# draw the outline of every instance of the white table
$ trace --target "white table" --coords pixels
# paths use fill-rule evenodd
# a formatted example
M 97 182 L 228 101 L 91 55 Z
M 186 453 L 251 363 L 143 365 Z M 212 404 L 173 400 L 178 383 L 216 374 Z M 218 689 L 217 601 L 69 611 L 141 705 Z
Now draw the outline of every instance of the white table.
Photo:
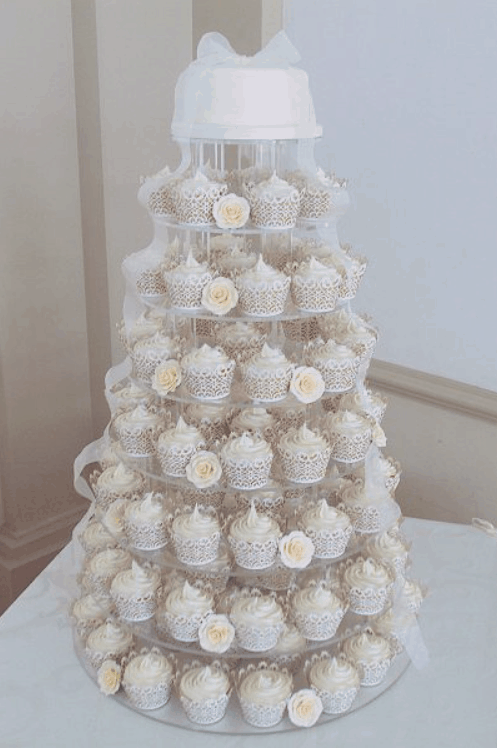
M 423 606 L 420 624 L 430 653 L 430 663 L 420 672 L 411 665 L 398 682 L 378 699 L 350 715 L 315 728 L 276 735 L 238 736 L 205 735 L 166 726 L 137 714 L 101 694 L 82 669 L 73 650 L 71 628 L 67 617 L 68 591 L 74 571 L 71 545 L 65 549 L 0 619 L 0 748 L 143 748 L 181 744 L 182 748 L 234 748 L 282 748 L 335 747 L 431 748 L 497 748 L 497 540 L 467 526 L 408 519 L 402 527 L 413 542 L 413 576 L 429 585 L 430 594 Z

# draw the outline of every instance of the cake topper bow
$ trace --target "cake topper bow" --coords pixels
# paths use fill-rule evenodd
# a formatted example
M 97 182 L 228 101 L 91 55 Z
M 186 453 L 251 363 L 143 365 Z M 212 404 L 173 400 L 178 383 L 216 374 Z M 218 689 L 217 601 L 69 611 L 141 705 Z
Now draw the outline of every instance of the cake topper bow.
M 280 31 L 267 43 L 265 47 L 253 56 L 238 55 L 224 36 L 218 32 L 210 32 L 203 35 L 197 47 L 197 58 L 194 65 L 210 67 L 216 65 L 237 65 L 255 67 L 271 67 L 286 68 L 300 61 L 300 55 L 284 31 Z

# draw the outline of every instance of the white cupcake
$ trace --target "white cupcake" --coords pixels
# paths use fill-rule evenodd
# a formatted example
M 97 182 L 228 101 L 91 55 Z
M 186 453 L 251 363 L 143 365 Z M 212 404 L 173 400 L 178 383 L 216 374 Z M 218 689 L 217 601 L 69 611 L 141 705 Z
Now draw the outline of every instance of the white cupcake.
M 171 306 L 178 309 L 185 309 L 189 310 L 202 308 L 202 293 L 204 289 L 212 279 L 213 275 L 206 262 L 199 262 L 194 258 L 191 249 L 185 260 L 174 268 L 166 273 L 166 280 Z
M 281 606 L 272 595 L 263 595 L 254 591 L 253 593 L 247 592 L 239 596 L 232 605 L 229 616 L 235 628 L 237 641 L 243 649 L 253 652 L 262 652 L 272 649 L 276 644 L 279 637 L 282 632 L 285 619 L 283 610 Z
M 236 286 L 239 293 L 239 303 L 241 308 L 246 314 L 267 317 L 278 315 L 284 311 L 290 285 L 291 279 L 282 272 L 265 263 L 260 255 L 254 267 L 243 271 L 236 279 Z
M 371 558 L 358 557 L 355 561 L 351 560 L 346 562 L 343 574 L 343 584 L 348 596 L 351 611 L 363 615 L 372 615 L 380 613 L 385 607 L 390 598 L 394 580 L 394 575 L 388 566 Z
M 112 536 L 116 538 L 121 543 L 126 537 L 124 521 L 124 516 L 127 508 L 131 502 L 126 499 L 116 499 L 109 506 L 101 518 L 102 523 Z
M 336 188 L 335 186 L 336 180 L 333 175 L 327 176 L 323 170 L 318 168 L 316 172 L 307 179 L 304 180 L 304 187 L 301 194 L 300 217 L 307 219 L 320 219 L 327 216 L 332 212 L 333 204 L 333 195 Z
M 190 565 L 202 565 L 207 564 L 216 559 L 218 552 L 221 535 L 221 530 L 219 521 L 214 510 L 195 505 L 192 511 L 182 511 L 174 520 L 171 527 L 171 535 L 177 559 L 182 563 Z
M 139 654 L 132 655 L 126 664 L 122 680 L 122 685 L 128 699 L 137 708 L 147 710 L 157 709 L 165 705 L 170 697 L 174 671 L 170 660 L 154 647 L 151 651 L 143 650 Z
M 262 665 L 256 669 L 247 668 L 247 672 L 240 672 L 238 687 L 238 695 L 244 719 L 250 724 L 257 727 L 270 727 L 278 724 L 283 717 L 293 686 L 291 675 L 286 670 L 276 667 Z
M 192 586 L 186 580 L 184 583 L 174 586 L 167 595 L 156 614 L 156 624 L 159 631 L 164 631 L 178 641 L 187 642 L 198 641 L 198 629 L 203 620 L 214 611 L 214 600 L 208 587 Z
M 425 592 L 419 583 L 412 579 L 404 579 L 401 588 L 401 603 L 410 613 L 417 614 L 421 606 L 425 596 Z
M 180 345 L 179 341 L 168 336 L 161 332 L 157 332 L 151 337 L 141 339 L 135 343 L 130 355 L 132 360 L 136 377 L 148 385 L 152 385 L 154 380 L 154 376 L 156 369 L 167 361 L 176 359 L 180 354 Z
M 249 490 L 263 487 L 267 483 L 273 458 L 273 453 L 270 444 L 260 437 L 245 433 L 238 437 L 231 437 L 222 447 L 220 456 L 223 472 L 226 476 L 229 485 L 233 488 Z
M 114 548 L 118 546 L 118 542 L 98 520 L 92 520 L 86 527 L 79 538 L 82 546 L 88 555 L 109 548 Z
M 375 420 L 376 422 L 380 423 L 385 413 L 387 405 L 387 400 L 378 393 L 373 393 L 371 390 L 365 389 L 362 391 L 350 392 L 341 396 L 339 403 L 339 409 L 362 413 L 364 413 Z
M 262 181 L 245 191 L 250 203 L 252 220 L 255 226 L 265 228 L 290 228 L 295 225 L 299 213 L 300 203 L 300 193 L 298 189 L 273 173 L 269 179 Z
M 142 404 L 148 407 L 152 405 L 154 401 L 154 394 L 150 390 L 139 384 L 132 382 L 124 387 L 112 388 L 109 397 L 109 401 L 112 412 L 131 410 L 138 405 Z
M 362 361 L 369 361 L 373 353 L 376 343 L 378 335 L 376 329 L 364 318 L 360 315 L 348 312 L 344 309 L 325 315 L 319 319 L 319 325 L 324 335 L 328 338 L 333 338 L 337 343 L 348 346 L 356 351 Z
M 291 672 L 295 672 L 298 668 L 303 653 L 306 649 L 306 640 L 295 625 L 290 623 L 285 623 L 282 631 L 275 646 L 271 649 L 270 654 L 271 658 L 278 666 L 287 668 Z
M 180 677 L 178 687 L 178 694 L 182 705 L 189 719 L 196 724 L 205 725 L 216 723 L 224 717 L 231 693 L 230 681 L 225 671 L 217 663 L 208 665 L 194 664 L 186 669 Z
M 370 484 L 366 487 L 363 480 L 357 479 L 344 488 L 341 492 L 338 508 L 344 511 L 350 518 L 356 533 L 361 534 L 370 534 L 382 532 L 398 520 L 400 516 L 400 509 L 398 505 L 392 498 L 388 490 L 380 485 Z
M 374 686 L 379 684 L 384 678 L 390 666 L 392 654 L 388 640 L 376 634 L 370 630 L 365 631 L 351 637 L 344 642 L 343 649 L 345 656 L 352 661 L 358 670 L 361 680 L 361 686 Z
M 134 499 L 140 494 L 144 486 L 144 477 L 138 472 L 128 468 L 122 462 L 118 462 L 117 464 L 109 467 L 102 471 L 95 479 L 91 481 L 97 504 L 104 510 L 116 499 Z
M 243 383 L 248 396 L 252 399 L 267 402 L 282 400 L 287 394 L 294 367 L 292 363 L 288 360 L 280 349 L 271 347 L 265 342 L 261 351 L 248 360 L 242 368 Z
M 287 479 L 297 483 L 313 483 L 321 480 L 325 476 L 331 453 L 331 448 L 324 436 L 309 429 L 304 423 L 299 429 L 292 429 L 282 436 L 278 444 L 278 450 L 284 475 Z
M 323 498 L 300 513 L 298 525 L 313 542 L 314 546 L 314 557 L 319 558 L 337 558 L 344 553 L 352 533 L 352 526 L 349 517 L 343 512 L 329 505 Z
M 339 272 L 334 268 L 324 264 L 312 256 L 308 261 L 302 262 L 292 276 L 291 289 L 293 301 L 298 308 L 310 312 L 325 312 L 332 311 L 336 306 L 338 291 L 342 278 Z
M 314 660 L 310 666 L 308 678 L 311 686 L 319 696 L 323 704 L 323 711 L 328 714 L 340 714 L 348 711 L 359 692 L 360 684 L 359 674 L 355 666 L 342 654 L 337 657 L 330 657 L 326 652 Z
M 86 641 L 85 650 L 85 654 L 87 659 L 94 668 L 98 669 L 103 662 L 107 659 L 119 660 L 129 652 L 133 644 L 133 636 L 126 628 L 112 621 L 107 621 L 101 625 L 90 633 Z
M 199 168 L 193 177 L 176 182 L 173 192 L 174 212 L 179 222 L 191 225 L 211 225 L 215 223 L 213 212 L 214 205 L 222 196 L 227 194 L 228 190 L 227 185 L 220 182 L 211 180 Z
M 323 583 L 307 585 L 293 594 L 291 602 L 292 615 L 299 630 L 306 639 L 313 641 L 324 641 L 334 636 L 347 610 L 347 604 L 336 594 Z
M 410 632 L 416 624 L 416 616 L 414 612 L 406 610 L 403 607 L 393 606 L 388 608 L 381 614 L 371 619 L 370 626 L 375 633 L 389 641 L 392 655 L 398 655 L 404 650 L 405 642 Z
M 90 593 L 85 595 L 74 601 L 71 607 L 71 614 L 76 623 L 76 629 L 79 634 L 84 640 L 91 631 L 104 623 L 111 613 L 112 609 L 112 602 L 107 598 Z
M 155 443 L 162 426 L 162 420 L 159 414 L 149 410 L 145 407 L 141 405 L 130 411 L 125 412 L 114 418 L 113 425 L 120 441 L 121 446 L 124 452 L 131 456 L 138 457 L 147 457 L 152 456 L 155 452 Z
M 272 565 L 276 558 L 278 550 L 278 541 L 281 536 L 281 530 L 276 520 L 266 514 L 257 511 L 253 502 L 249 509 L 233 520 L 229 529 L 228 540 L 235 557 L 235 561 L 240 567 L 250 569 L 265 569 Z
M 125 529 L 129 544 L 133 547 L 142 550 L 157 550 L 167 545 L 168 539 L 168 522 L 169 516 L 161 494 L 148 492 L 141 501 L 132 502 L 127 508 L 124 517 Z
M 181 365 L 186 389 L 193 397 L 207 399 L 219 399 L 229 395 L 235 368 L 235 363 L 222 349 L 204 344 L 200 348 L 192 350 L 182 358 Z
M 186 475 L 186 467 L 192 457 L 197 451 L 206 447 L 206 443 L 202 434 L 196 427 L 187 425 L 180 415 L 175 426 L 161 433 L 157 441 L 156 450 L 161 466 L 162 472 L 166 475 L 176 477 L 182 477 Z
M 110 592 L 119 614 L 122 619 L 132 621 L 140 621 L 149 619 L 154 615 L 157 603 L 157 595 L 160 585 L 160 575 L 157 569 L 139 565 L 134 559 L 130 569 L 126 569 L 117 573 L 110 586 Z
M 262 348 L 267 336 L 253 323 L 249 322 L 239 321 L 221 326 L 217 333 L 217 340 L 222 349 L 233 359 L 239 363 L 243 363 L 259 352 Z
M 254 436 L 258 436 L 263 438 L 268 442 L 274 441 L 276 421 L 273 415 L 268 412 L 265 408 L 259 407 L 243 408 L 243 410 L 231 420 L 230 425 L 231 432 L 239 436 L 246 432 Z
M 374 422 L 368 416 L 349 410 L 339 410 L 335 413 L 330 413 L 326 418 L 326 426 L 332 448 L 331 455 L 334 460 L 347 463 L 357 462 L 365 458 L 368 450 L 373 441 L 374 431 Z
M 89 588 L 97 594 L 106 595 L 109 593 L 111 583 L 115 575 L 119 572 L 130 567 L 132 558 L 128 552 L 120 548 L 109 548 L 98 552 L 88 559 L 86 566 L 84 577 L 88 584 Z
M 330 392 L 344 392 L 354 387 L 361 360 L 351 347 L 338 343 L 331 338 L 325 343 L 320 337 L 306 345 L 304 352 L 304 358 L 307 364 L 316 368 L 321 374 L 325 383 L 325 391 Z
M 398 531 L 392 530 L 388 530 L 368 540 L 366 551 L 369 557 L 391 566 L 397 575 L 402 575 L 406 572 L 406 567 L 409 556 L 409 547 Z
M 137 341 L 145 338 L 149 338 L 162 331 L 163 327 L 164 317 L 157 313 L 156 309 L 148 309 L 141 313 L 130 326 L 126 338 L 126 348 L 132 348 Z

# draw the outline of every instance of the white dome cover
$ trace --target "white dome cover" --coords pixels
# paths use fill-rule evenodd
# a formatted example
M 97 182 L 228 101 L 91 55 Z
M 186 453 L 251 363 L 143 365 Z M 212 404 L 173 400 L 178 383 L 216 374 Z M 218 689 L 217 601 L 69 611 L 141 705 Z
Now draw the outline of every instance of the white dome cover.
M 178 139 L 193 138 L 235 140 L 257 139 L 270 140 L 320 137 L 323 129 L 317 125 L 306 72 L 292 66 L 300 60 L 300 55 L 284 32 L 280 31 L 262 50 L 252 57 L 238 55 L 222 34 L 215 32 L 206 33 L 198 44 L 197 57 L 178 78 L 175 94 L 175 109 L 171 128 L 173 137 Z

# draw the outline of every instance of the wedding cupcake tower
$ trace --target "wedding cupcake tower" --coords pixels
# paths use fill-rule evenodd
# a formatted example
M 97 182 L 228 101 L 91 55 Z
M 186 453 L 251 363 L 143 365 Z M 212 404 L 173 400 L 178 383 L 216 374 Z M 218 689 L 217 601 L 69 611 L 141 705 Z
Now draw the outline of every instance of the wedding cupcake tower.
M 409 575 L 409 546 L 400 528 L 402 516 L 394 497 L 401 466 L 381 452 L 387 441 L 380 425 L 387 402 L 364 381 L 378 335 L 370 319 L 353 311 L 351 305 L 366 268 L 366 260 L 338 240 L 337 222 L 350 203 L 345 181 L 320 170 L 314 160 L 314 144 L 319 134 L 305 73 L 294 66 L 299 56 L 282 32 L 254 58 L 239 58 L 219 34 L 207 34 L 200 42 L 197 59 L 178 80 L 172 132 L 181 149 L 181 166 L 144 179 L 138 196 L 153 220 L 155 235 L 149 247 L 126 258 L 122 266 L 127 284 L 120 335 L 127 354 L 124 362 L 109 371 L 105 385 L 112 418 L 104 436 L 77 459 L 77 485 L 91 464 L 92 507 L 76 536 L 84 551 L 80 578 L 81 594 L 72 606 L 76 646 L 85 667 L 103 691 L 163 721 L 205 730 L 252 732 L 283 730 L 330 720 L 369 701 L 394 682 L 423 647 L 416 621 L 424 590 Z

